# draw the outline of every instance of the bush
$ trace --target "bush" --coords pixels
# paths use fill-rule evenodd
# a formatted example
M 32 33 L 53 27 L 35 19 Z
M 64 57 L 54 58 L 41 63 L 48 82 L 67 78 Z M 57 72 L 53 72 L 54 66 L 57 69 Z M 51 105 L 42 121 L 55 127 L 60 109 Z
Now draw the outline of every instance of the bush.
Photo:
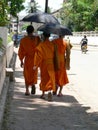
M 7 43 L 10 43 L 12 40 L 12 35 L 8 35 L 7 39 Z

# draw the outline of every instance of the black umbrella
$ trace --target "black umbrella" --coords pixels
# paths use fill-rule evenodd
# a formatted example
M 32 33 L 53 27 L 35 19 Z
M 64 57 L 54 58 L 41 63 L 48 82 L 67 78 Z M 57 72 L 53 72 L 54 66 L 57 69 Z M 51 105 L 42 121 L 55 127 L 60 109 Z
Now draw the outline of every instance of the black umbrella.
M 65 26 L 58 24 L 54 24 L 48 23 L 50 24 L 45 24 L 39 27 L 38 30 L 38 31 L 42 31 L 47 33 L 47 32 L 51 34 L 55 34 L 63 36 L 68 35 L 72 35 L 72 32 Z
M 31 13 L 26 16 L 22 19 L 22 21 L 29 22 L 43 23 L 51 23 L 60 24 L 58 20 L 52 15 L 47 13 L 42 13 L 34 12 L 36 13 Z

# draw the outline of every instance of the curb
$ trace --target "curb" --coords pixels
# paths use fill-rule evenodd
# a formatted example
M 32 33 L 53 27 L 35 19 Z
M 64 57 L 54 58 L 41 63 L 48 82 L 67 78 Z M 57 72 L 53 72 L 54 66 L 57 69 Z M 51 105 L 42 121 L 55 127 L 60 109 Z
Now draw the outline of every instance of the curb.
M 3 118 L 5 107 L 7 94 L 9 86 L 9 77 L 6 77 L 4 83 L 1 95 L 0 96 L 0 129 L 1 129 Z
M 10 82 L 10 76 L 8 76 L 6 75 L 4 82 L 2 91 L 0 97 L 0 130 L 1 130 L 2 125 L 3 121 L 4 115 L 6 104 L 7 96 L 10 84 L 11 80 Z M 15 66 L 16 60 L 16 56 L 17 56 L 15 52 L 13 52 L 13 55 L 11 60 L 10 67 L 11 68 L 13 69 L 13 79 L 14 77 Z

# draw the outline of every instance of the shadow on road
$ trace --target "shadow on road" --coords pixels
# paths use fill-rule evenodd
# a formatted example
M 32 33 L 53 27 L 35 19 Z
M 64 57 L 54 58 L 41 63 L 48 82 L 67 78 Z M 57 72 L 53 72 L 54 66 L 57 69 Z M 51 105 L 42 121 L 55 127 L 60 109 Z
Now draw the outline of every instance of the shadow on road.
M 53 96 L 53 100 L 52 102 L 48 102 L 46 98 L 46 100 L 40 99 L 40 95 L 41 93 L 37 84 L 36 89 L 36 95 L 25 96 L 24 93 L 24 89 L 25 91 L 23 76 L 22 71 L 16 69 L 15 74 L 15 82 L 10 84 L 10 89 L 9 89 L 7 101 L 5 111 L 4 119 L 2 127 L 2 130 L 47 130 L 97 130 L 98 128 L 98 113 L 87 113 L 87 109 L 88 110 L 91 108 L 89 107 L 85 107 L 76 100 L 75 97 L 70 94 L 70 90 L 69 89 L 69 93 L 64 95 L 63 97 Z M 47 98 L 47 94 L 46 92 L 46 96 Z M 73 74 L 71 75 L 76 75 L 74 74 Z

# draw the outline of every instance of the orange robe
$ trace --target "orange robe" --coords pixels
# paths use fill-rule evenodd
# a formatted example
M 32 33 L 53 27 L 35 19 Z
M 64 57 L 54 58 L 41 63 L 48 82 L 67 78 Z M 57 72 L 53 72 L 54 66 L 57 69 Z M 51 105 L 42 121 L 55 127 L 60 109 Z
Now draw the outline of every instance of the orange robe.
M 53 62 L 54 52 L 54 47 L 52 43 L 48 40 L 45 41 L 41 43 L 36 47 L 34 59 L 34 66 L 40 67 L 41 76 L 40 89 L 40 90 L 45 91 L 54 90 L 55 92 L 55 77 L 54 66 Z
M 27 86 L 32 85 L 37 83 L 37 71 L 38 73 L 37 69 L 35 72 L 33 69 L 34 59 L 34 55 L 35 49 L 37 45 L 37 44 L 39 41 L 39 37 L 35 36 L 32 36 L 32 38 L 28 36 L 25 36 L 20 42 L 19 51 L 18 49 L 18 54 L 20 61 L 23 60 L 24 60 L 24 69 L 23 73 L 24 75 L 25 83 Z
M 55 76 L 56 84 L 60 86 L 61 87 L 63 87 L 64 84 L 65 86 L 68 82 L 69 84 L 69 82 L 66 70 L 65 65 L 65 57 L 67 44 L 65 40 L 63 38 L 59 38 L 55 40 L 52 42 L 58 46 L 58 52 L 59 66 L 59 70 L 55 71 Z

